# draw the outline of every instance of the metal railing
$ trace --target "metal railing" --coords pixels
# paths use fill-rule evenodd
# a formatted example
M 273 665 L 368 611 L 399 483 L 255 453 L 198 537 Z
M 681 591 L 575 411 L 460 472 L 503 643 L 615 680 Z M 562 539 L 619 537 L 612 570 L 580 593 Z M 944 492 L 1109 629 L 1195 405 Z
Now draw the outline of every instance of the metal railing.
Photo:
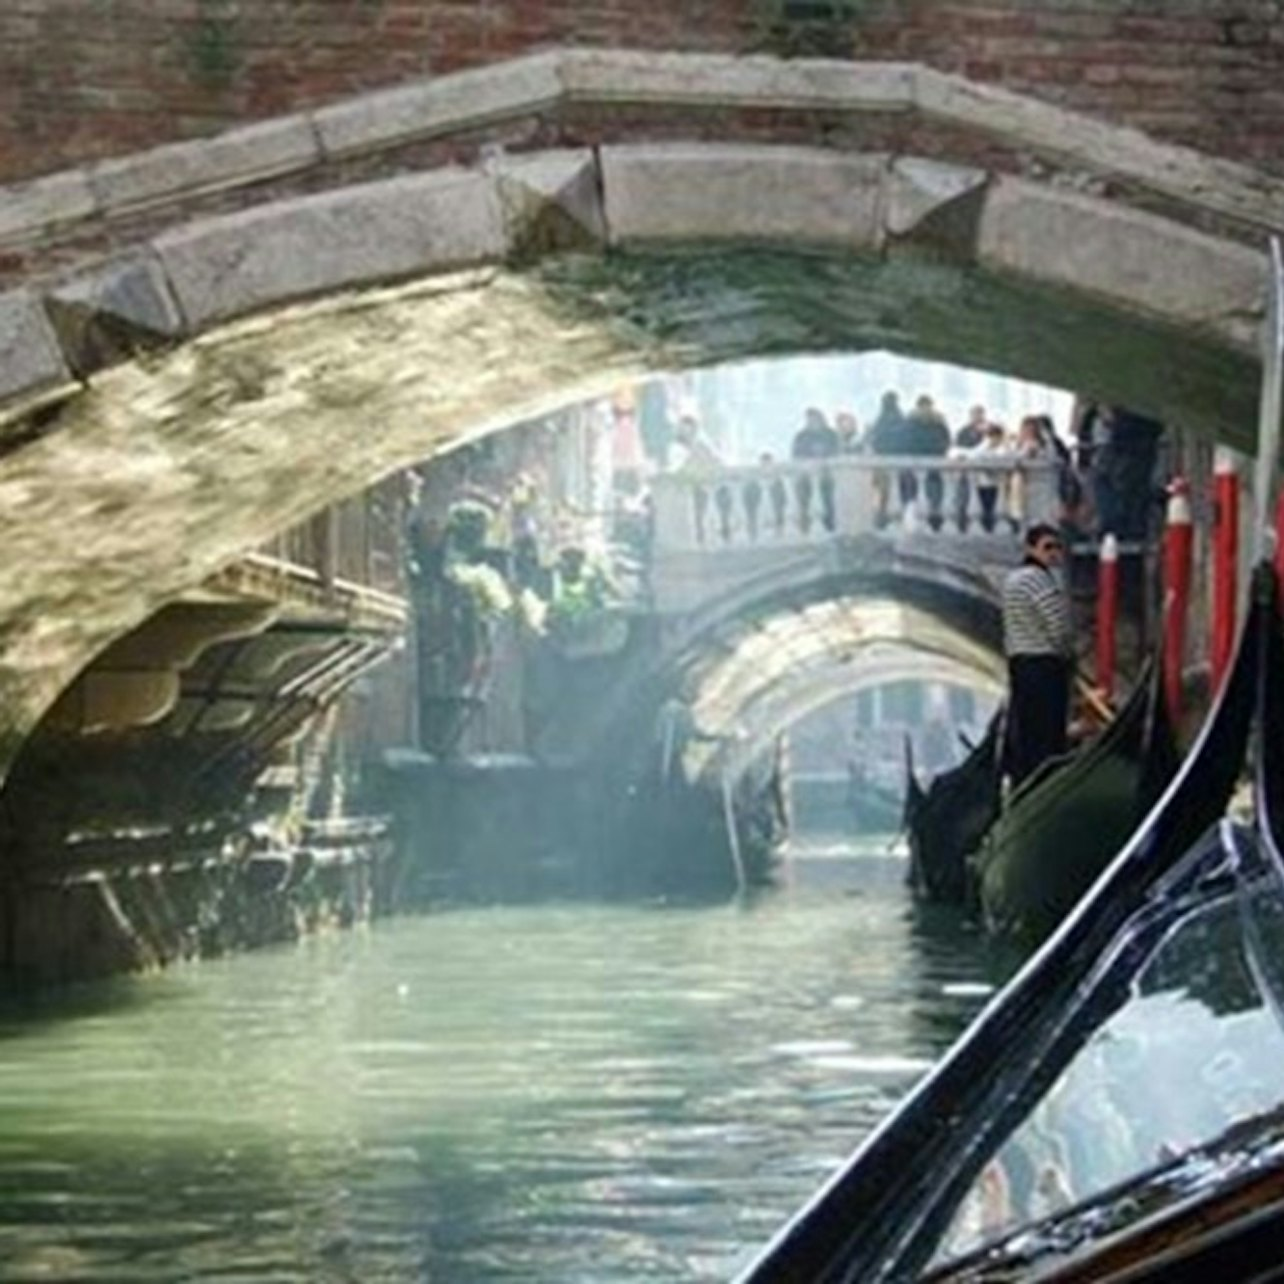
M 840 537 L 885 533 L 890 536 L 913 532 L 949 539 L 984 536 L 1016 537 L 1027 524 L 1059 520 L 1058 462 L 996 454 L 983 457 L 945 458 L 859 456 L 664 474 L 653 479 L 654 547 L 657 552 L 692 550 L 714 552 L 726 549 L 817 544 Z

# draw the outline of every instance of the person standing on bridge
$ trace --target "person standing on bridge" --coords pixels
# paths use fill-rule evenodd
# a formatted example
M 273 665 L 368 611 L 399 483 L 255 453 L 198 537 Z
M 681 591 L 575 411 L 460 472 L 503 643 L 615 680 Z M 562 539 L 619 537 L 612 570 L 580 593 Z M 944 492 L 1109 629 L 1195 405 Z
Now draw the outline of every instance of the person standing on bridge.
M 1005 578 L 1002 599 L 1003 636 L 1010 683 L 1006 747 L 1007 768 L 1014 788 L 1047 759 L 1066 752 L 1071 674 L 1074 651 L 1069 598 L 1056 573 L 1063 559 L 1063 546 L 1058 530 L 1041 522 L 1030 527 L 1025 534 L 1023 563 Z

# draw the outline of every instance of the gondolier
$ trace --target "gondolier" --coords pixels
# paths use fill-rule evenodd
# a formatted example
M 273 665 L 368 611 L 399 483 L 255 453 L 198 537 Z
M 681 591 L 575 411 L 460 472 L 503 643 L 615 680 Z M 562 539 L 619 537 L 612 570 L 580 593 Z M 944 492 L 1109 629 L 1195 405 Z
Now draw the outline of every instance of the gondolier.
M 1005 654 L 1008 662 L 1010 689 L 1007 742 L 1007 770 L 1015 787 L 1044 761 L 1067 751 L 1067 729 L 1073 650 L 1071 618 L 1067 594 L 1055 573 L 1062 560 L 1063 548 L 1059 532 L 1053 526 L 1041 523 L 1029 527 L 1024 538 L 1025 555 L 1021 566 L 1010 573 L 1004 583 L 1002 610 Z

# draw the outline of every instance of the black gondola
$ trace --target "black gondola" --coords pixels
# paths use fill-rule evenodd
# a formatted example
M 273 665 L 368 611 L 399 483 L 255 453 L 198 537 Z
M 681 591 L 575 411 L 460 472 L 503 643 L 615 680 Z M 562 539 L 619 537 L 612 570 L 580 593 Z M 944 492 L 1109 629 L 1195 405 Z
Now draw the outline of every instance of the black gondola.
M 1124 707 L 1101 735 L 1074 753 L 1047 763 L 1013 791 L 980 841 L 973 862 L 983 916 L 989 932 L 1036 944 L 1058 924 L 1117 853 L 1160 796 L 1176 769 L 1178 756 L 1163 694 L 1162 667 L 1157 663 L 1142 673 Z
M 910 741 L 906 740 L 906 789 L 903 818 L 909 853 L 907 881 L 916 894 L 930 901 L 962 905 L 975 904 L 975 883 L 968 862 L 998 814 L 1001 795 L 1003 712 L 1001 708 L 993 717 L 983 737 L 958 765 L 933 777 L 925 791 L 916 778 Z
M 876 1284 L 907 1280 L 976 1284 L 1021 1279 L 1235 1282 L 1279 1279 L 1279 1235 L 1284 1223 L 1284 895 L 1281 822 L 1284 817 L 1284 656 L 1275 568 L 1259 563 L 1233 665 L 1197 740 L 1157 804 L 1083 900 L 898 1109 L 740 1277 L 742 1284 Z M 1080 1159 L 1050 1113 L 1085 1104 L 1088 1160 L 1107 1149 L 1111 1084 L 1128 1083 L 1138 1110 L 1162 1116 L 1166 1075 L 1185 1135 L 1115 1130 L 1121 1162 L 1097 1166 L 1095 1190 L 1069 1182 Z M 1277 464 L 1284 358 L 1284 260 L 1274 239 L 1256 494 L 1259 526 L 1268 510 Z M 1184 1055 L 1207 1059 L 1192 1071 L 1164 1042 L 1131 1048 L 1139 1062 L 1111 1081 L 1109 1060 L 1130 1051 L 1128 1019 L 1152 1012 L 1155 1001 L 1179 1006 L 1164 1032 L 1185 1038 Z M 1224 815 L 1257 723 L 1256 828 L 1236 827 Z M 1191 1017 L 1220 1009 L 1229 1015 L 1219 1031 L 1233 1045 L 1224 1058 Z
M 1215 710 L 1164 797 L 1086 898 L 894 1114 L 866 1141 L 846 1168 L 786 1227 L 742 1278 L 744 1284 L 806 1281 L 863 1284 L 919 1278 L 936 1257 L 964 1199 L 1001 1146 L 1096 1028 L 1125 999 L 1133 972 L 1169 930 L 1186 894 L 1223 860 L 1222 841 L 1216 830 L 1241 770 L 1253 716 L 1265 620 L 1274 621 L 1274 595 L 1257 594 L 1235 661 Z M 1097 990 L 1099 1003 L 1084 1004 L 1084 991 Z M 1194 850 L 1193 866 L 1181 859 Z

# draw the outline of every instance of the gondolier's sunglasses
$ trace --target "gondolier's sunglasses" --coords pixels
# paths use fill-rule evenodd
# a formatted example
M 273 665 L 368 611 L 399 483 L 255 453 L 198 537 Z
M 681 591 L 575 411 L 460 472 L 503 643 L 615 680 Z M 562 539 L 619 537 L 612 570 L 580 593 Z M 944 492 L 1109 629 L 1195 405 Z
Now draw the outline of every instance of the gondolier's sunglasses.
M 1063 546 L 1060 540 L 1049 538 L 1039 541 L 1036 547 L 1038 551 L 1043 552 L 1060 551 Z

